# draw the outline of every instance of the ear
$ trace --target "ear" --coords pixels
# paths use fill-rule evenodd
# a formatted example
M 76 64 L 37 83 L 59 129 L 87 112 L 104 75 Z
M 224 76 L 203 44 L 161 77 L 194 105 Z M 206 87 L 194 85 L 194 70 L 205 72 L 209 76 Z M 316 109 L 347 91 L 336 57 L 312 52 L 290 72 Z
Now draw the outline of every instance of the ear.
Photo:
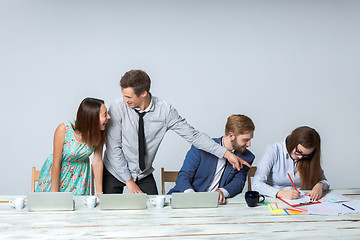
M 146 90 L 140 94 L 141 97 L 145 97 L 149 94 L 148 93 Z
M 235 134 L 233 132 L 229 131 L 228 136 L 228 137 L 230 141 L 234 141 L 235 139 Z

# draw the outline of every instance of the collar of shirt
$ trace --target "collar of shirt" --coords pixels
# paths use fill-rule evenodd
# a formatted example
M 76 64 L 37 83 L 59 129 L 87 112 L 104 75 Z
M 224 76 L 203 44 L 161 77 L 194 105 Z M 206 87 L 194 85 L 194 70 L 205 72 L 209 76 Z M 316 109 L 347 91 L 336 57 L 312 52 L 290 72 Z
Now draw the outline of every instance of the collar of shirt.
M 153 111 L 154 106 L 153 101 L 151 96 L 151 101 L 149 105 L 145 110 L 141 110 L 140 108 L 133 108 L 136 110 L 141 113 L 143 112 L 147 112 L 146 113 L 150 111 Z
M 287 150 L 286 143 L 286 138 L 285 138 L 282 145 L 283 151 L 287 159 L 290 158 L 290 155 Z

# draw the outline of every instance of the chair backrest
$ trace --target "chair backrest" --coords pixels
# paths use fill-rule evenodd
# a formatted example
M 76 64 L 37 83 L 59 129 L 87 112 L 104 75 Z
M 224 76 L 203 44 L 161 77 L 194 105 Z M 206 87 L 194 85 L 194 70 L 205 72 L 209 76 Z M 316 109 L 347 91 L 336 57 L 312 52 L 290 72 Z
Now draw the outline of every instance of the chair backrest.
M 31 192 L 35 192 L 35 182 L 39 181 L 40 171 L 37 171 L 35 167 L 32 167 L 32 175 L 31 188 Z
M 251 191 L 251 177 L 254 177 L 255 173 L 257 169 L 257 168 L 256 166 L 252 166 L 252 168 L 250 168 L 247 174 L 248 187 L 248 191 Z
M 162 191 L 163 196 L 165 193 L 165 182 L 176 182 L 177 177 L 178 175 L 178 171 L 165 171 L 164 168 L 161 168 L 161 175 Z

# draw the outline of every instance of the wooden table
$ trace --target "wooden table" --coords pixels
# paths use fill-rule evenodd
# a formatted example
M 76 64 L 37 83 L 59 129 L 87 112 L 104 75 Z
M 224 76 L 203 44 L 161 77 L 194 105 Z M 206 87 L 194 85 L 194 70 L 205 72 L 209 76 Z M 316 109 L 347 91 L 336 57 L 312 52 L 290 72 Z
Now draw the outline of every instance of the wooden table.
M 70 212 L 53 212 L 49 213 L 29 212 L 26 207 L 18 212 L 7 203 L 0 203 L 0 239 L 48 238 L 53 239 L 147 239 L 151 238 L 158 239 L 283 239 L 360 239 L 360 213 L 344 214 L 337 216 L 327 216 L 303 214 L 291 215 L 273 213 L 263 204 L 253 208 L 247 207 L 243 193 L 229 200 L 227 205 L 222 205 L 217 208 L 201 209 L 172 209 L 169 205 L 161 209 L 153 207 L 149 202 L 147 210 L 130 210 L 102 211 L 98 206 L 94 209 L 89 209 L 83 204 L 82 197 L 75 197 L 76 209 Z M 342 193 L 351 200 L 360 200 L 360 189 L 338 189 L 331 192 Z M 277 202 L 280 208 L 286 206 L 277 199 L 267 198 L 265 202 L 272 203 Z M 12 199 L 16 196 L 0 196 L 1 202 Z

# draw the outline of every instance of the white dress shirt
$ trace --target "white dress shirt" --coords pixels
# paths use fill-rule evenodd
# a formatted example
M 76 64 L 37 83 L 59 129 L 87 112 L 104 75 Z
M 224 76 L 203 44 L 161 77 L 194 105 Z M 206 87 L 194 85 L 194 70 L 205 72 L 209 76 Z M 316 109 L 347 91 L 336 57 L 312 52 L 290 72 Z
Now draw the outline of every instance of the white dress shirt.
M 297 172 L 295 172 L 297 162 L 292 159 L 287 151 L 286 146 L 285 140 L 282 142 L 276 143 L 268 146 L 264 154 L 261 159 L 257 165 L 257 170 L 254 177 L 252 187 L 253 191 L 257 191 L 261 194 L 269 196 L 275 198 L 277 193 L 281 188 L 285 190 L 293 188 L 292 183 L 286 173 L 289 173 L 296 187 L 300 190 L 300 178 Z M 324 176 L 323 169 L 319 181 L 324 184 L 323 190 L 329 189 L 329 184 Z

